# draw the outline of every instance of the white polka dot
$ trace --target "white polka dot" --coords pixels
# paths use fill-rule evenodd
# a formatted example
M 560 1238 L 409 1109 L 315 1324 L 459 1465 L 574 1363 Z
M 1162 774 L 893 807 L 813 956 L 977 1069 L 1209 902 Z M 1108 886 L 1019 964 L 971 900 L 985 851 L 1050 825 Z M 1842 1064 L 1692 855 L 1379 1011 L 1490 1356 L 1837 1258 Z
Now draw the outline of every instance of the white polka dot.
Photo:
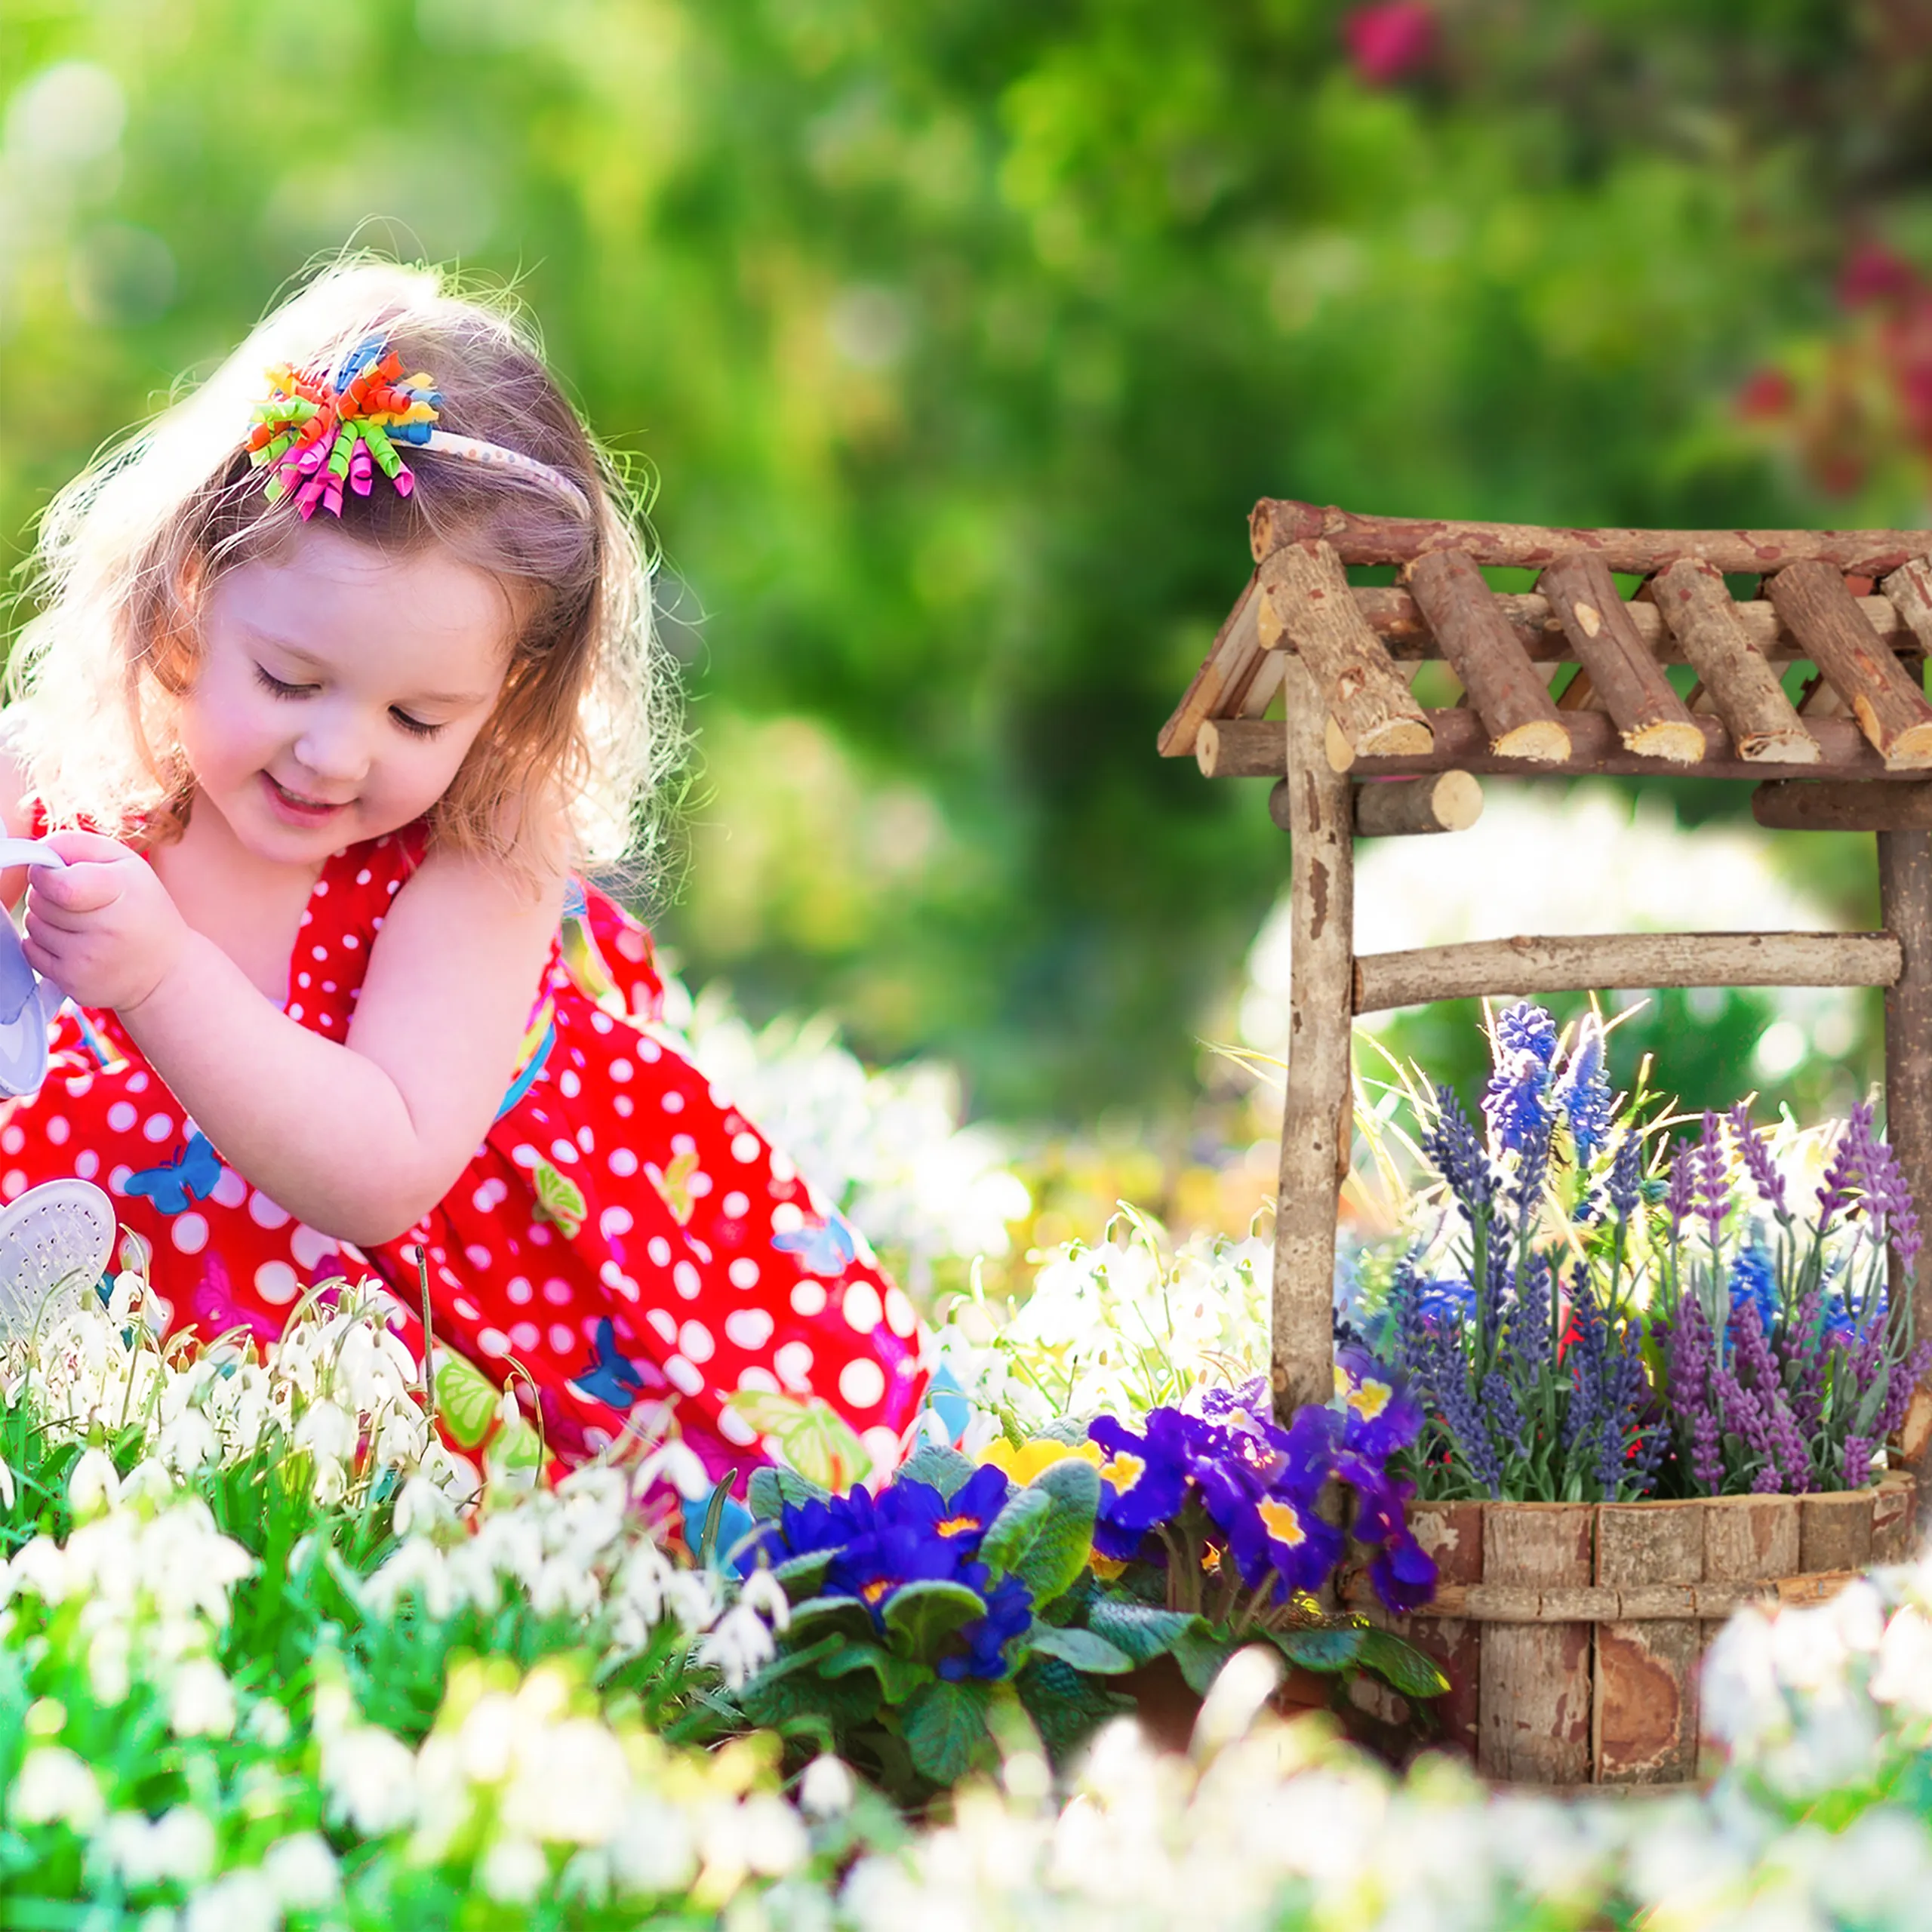
M 559 1137 L 552 1142 L 550 1152 L 554 1161 L 563 1165 L 573 1164 L 578 1160 L 580 1150 L 572 1142 Z
M 802 1211 L 795 1202 L 781 1201 L 774 1207 L 771 1218 L 773 1232 L 786 1234 L 798 1232 L 803 1228 L 804 1219 Z
M 621 1177 L 628 1177 L 636 1174 L 638 1165 L 638 1157 L 633 1150 L 627 1147 L 620 1146 L 613 1149 L 608 1156 L 607 1164 L 613 1174 Z
M 386 890 L 388 894 L 392 896 L 397 892 L 400 881 L 395 880 L 391 880 L 386 882 Z
M 509 1189 L 506 1183 L 500 1178 L 494 1177 L 484 1180 L 472 1193 L 472 1204 L 479 1213 L 490 1214 L 508 1197 Z
M 287 1009 L 288 1017 L 293 1020 L 299 1020 L 303 1017 L 303 1008 L 300 1004 L 291 1004 Z
M 692 1319 L 684 1323 L 679 1330 L 679 1346 L 683 1353 L 694 1361 L 701 1363 L 709 1360 L 715 1352 L 715 1345 L 709 1331 L 701 1323 Z
M 94 1083 L 94 1075 L 84 1075 L 69 1078 L 65 1083 L 66 1093 L 71 1097 L 78 1098 L 85 1096 L 91 1089 Z
M 506 1297 L 512 1303 L 521 1306 L 531 1302 L 534 1291 L 528 1278 L 519 1275 L 509 1279 L 506 1287 Z
M 673 1135 L 670 1144 L 674 1154 L 695 1153 L 697 1149 L 694 1138 L 690 1134 L 681 1133 Z
M 675 1345 L 678 1327 L 676 1318 L 663 1309 L 654 1309 L 647 1311 L 647 1318 L 651 1325 L 667 1345 Z
M 307 989 L 312 983 L 312 975 L 306 971 L 297 974 L 297 984 L 300 988 Z
M 305 928 L 312 924 L 313 915 L 311 912 L 305 909 L 301 915 L 299 923 L 300 927 Z
M 146 1093 L 150 1083 L 149 1075 L 144 1072 L 137 1071 L 129 1076 L 125 1082 L 125 1091 L 130 1094 L 139 1095 Z
M 651 1237 L 647 1245 L 647 1253 L 653 1264 L 661 1268 L 669 1266 L 671 1259 L 670 1244 L 664 1237 L 658 1235 Z
M 656 1063 L 662 1057 L 662 1050 L 655 1042 L 648 1038 L 638 1041 L 635 1049 L 640 1059 L 648 1063 Z
M 289 1233 L 289 1247 L 297 1264 L 312 1273 L 322 1261 L 340 1254 L 340 1245 L 335 1240 L 304 1224 L 297 1223 Z
M 127 1192 L 127 1183 L 133 1173 L 132 1168 L 125 1164 L 118 1164 L 111 1169 L 108 1177 L 107 1185 L 109 1192 L 118 1196 L 125 1196 Z
M 327 951 L 325 946 L 317 946 L 312 949 L 312 957 L 318 961 L 326 960 Z
M 749 1390 L 754 1389 L 768 1393 L 780 1393 L 777 1380 L 770 1371 L 760 1365 L 752 1364 L 746 1367 L 740 1372 L 737 1380 L 738 1389 Z
M 3 1131 L 0 1131 L 0 1150 L 8 1155 L 17 1155 L 25 1144 L 25 1131 L 16 1122 L 8 1125 Z
M 611 1081 L 618 1084 L 627 1083 L 632 1077 L 634 1069 L 629 1060 L 619 1057 L 611 1062 L 608 1071 Z
M 826 1290 L 822 1282 L 808 1278 L 799 1281 L 792 1290 L 789 1299 L 791 1306 L 795 1312 L 808 1318 L 815 1317 L 823 1311 L 827 1299 Z
M 189 1255 L 198 1253 L 207 1244 L 210 1229 L 204 1216 L 191 1211 L 174 1217 L 170 1223 L 170 1236 L 174 1246 L 180 1252 Z
M 676 1089 L 666 1089 L 662 1096 L 660 1103 L 664 1112 L 674 1114 L 681 1112 L 685 1106 L 685 1096 Z
M 884 1315 L 880 1297 L 869 1283 L 861 1280 L 849 1282 L 844 1292 L 841 1309 L 847 1324 L 858 1333 L 868 1334 L 875 1331 Z
M 577 1128 L 576 1137 L 580 1151 L 587 1154 L 595 1151 L 595 1140 L 593 1130 L 588 1124 Z
M 3 1192 L 8 1199 L 11 1200 L 24 1192 L 28 1184 L 26 1174 L 23 1171 L 16 1168 L 8 1170 L 4 1176 L 0 1176 L 0 1192 Z
M 897 1467 L 901 1458 L 901 1446 L 898 1434 L 890 1429 L 876 1426 L 861 1432 L 860 1439 L 877 1472 L 889 1472 Z
M 709 1265 L 713 1259 L 712 1252 L 709 1246 L 694 1234 L 687 1236 L 688 1246 L 692 1254 L 703 1263 Z
M 559 1091 L 565 1097 L 574 1099 L 581 1093 L 582 1081 L 575 1071 L 567 1069 L 558 1077 L 558 1084 Z
M 98 1155 L 93 1149 L 85 1149 L 75 1157 L 74 1164 L 76 1176 L 84 1179 L 91 1179 L 99 1171 L 100 1161 Z
M 248 1183 L 233 1169 L 223 1166 L 211 1192 L 211 1198 L 223 1207 L 232 1209 L 242 1206 L 248 1197 Z
M 50 1116 L 45 1124 L 43 1132 L 50 1143 L 57 1146 L 64 1144 L 69 1138 L 71 1130 L 69 1123 L 66 1118 L 57 1115 Z
M 714 1183 L 710 1175 L 700 1169 L 691 1174 L 687 1182 L 688 1190 L 695 1198 L 703 1198 L 712 1192 Z
M 668 1356 L 664 1364 L 665 1374 L 673 1384 L 688 1395 L 696 1395 L 704 1388 L 705 1379 L 701 1371 L 682 1355 L 674 1353 Z
M 621 1118 L 629 1118 L 634 1113 L 634 1103 L 629 1096 L 621 1094 L 613 1097 L 612 1105 L 614 1112 Z
M 813 1362 L 812 1350 L 802 1341 L 793 1340 L 780 1346 L 774 1356 L 774 1364 L 782 1381 L 792 1389 L 801 1390 L 809 1387 L 809 1377 Z
M 517 1349 L 527 1351 L 533 1350 L 539 1346 L 542 1339 L 540 1329 L 534 1324 L 525 1321 L 515 1324 L 509 1332 L 511 1341 Z
M 152 1143 L 159 1144 L 173 1139 L 175 1124 L 171 1116 L 162 1112 L 150 1115 L 143 1124 L 142 1130 L 143 1137 Z
M 534 1169 L 543 1158 L 534 1147 L 526 1143 L 516 1145 L 512 1149 L 512 1158 L 515 1164 L 520 1167 Z
M 454 1297 L 452 1305 L 459 1318 L 466 1321 L 475 1321 L 480 1318 L 481 1311 L 478 1305 L 468 1297 L 460 1295 Z
M 780 1149 L 775 1148 L 770 1150 L 769 1167 L 773 1180 L 782 1183 L 787 1183 L 796 1179 L 796 1169 L 790 1158 Z
M 888 1324 L 894 1334 L 902 1337 L 909 1337 L 915 1332 L 918 1318 L 911 1303 L 902 1291 L 896 1287 L 888 1287 L 884 1300 L 884 1313 Z
M 738 1447 L 749 1447 L 758 1441 L 757 1432 L 741 1417 L 733 1411 L 726 1408 L 719 1414 L 716 1424 L 719 1434 L 727 1441 Z
M 560 1355 L 566 1355 L 574 1349 L 577 1340 L 575 1332 L 568 1324 L 558 1323 L 552 1325 L 549 1332 L 549 1345 L 552 1352 Z
M 543 1286 L 543 1298 L 547 1303 L 554 1307 L 568 1307 L 574 1298 L 570 1282 L 562 1278 L 552 1276 L 546 1279 Z
M 734 1286 L 741 1289 L 749 1289 L 755 1286 L 760 1278 L 760 1270 L 758 1263 L 749 1256 L 740 1256 L 731 1261 L 728 1271 L 728 1277 Z
M 721 1204 L 721 1211 L 727 1220 L 740 1220 L 748 1213 L 749 1206 L 749 1197 L 742 1191 L 734 1190 L 724 1196 Z
M 546 1247 L 551 1244 L 553 1237 L 552 1228 L 545 1224 L 533 1221 L 526 1229 L 525 1238 L 533 1246 Z
M 497 1358 L 506 1355 L 511 1351 L 508 1337 L 495 1327 L 485 1327 L 479 1331 L 476 1339 L 478 1349 L 485 1355 Z
M 869 1408 L 876 1406 L 885 1392 L 885 1377 L 878 1362 L 868 1357 L 860 1357 L 848 1362 L 838 1376 L 839 1393 L 846 1403 L 855 1408 Z
M 257 1293 L 266 1302 L 279 1306 L 293 1300 L 299 1292 L 300 1281 L 294 1269 L 285 1260 L 272 1260 L 260 1265 L 255 1271 L 254 1281 Z
M 321 992 L 332 994 L 337 991 L 337 982 L 325 979 L 321 983 Z
M 355 882 L 358 884 L 366 884 L 371 882 L 372 875 L 369 869 L 365 868 L 359 870 L 356 875 Z
M 343 935 L 342 943 L 345 949 L 353 951 L 359 948 L 360 942 L 359 937 L 353 933 Z
M 268 1230 L 277 1229 L 286 1225 L 292 1218 L 290 1213 L 257 1189 L 251 1197 L 248 1204 L 249 1217 L 257 1225 Z
M 620 1204 L 605 1208 L 599 1217 L 599 1232 L 606 1238 L 620 1235 L 630 1231 L 634 1225 L 633 1218 L 629 1211 Z
M 312 889 L 312 897 L 318 897 L 325 895 L 328 890 L 326 878 L 318 878 Z M 340 857 L 340 854 L 331 856 Z
M 688 1260 L 679 1260 L 672 1269 L 672 1280 L 674 1286 L 680 1295 L 688 1300 L 695 1300 L 701 1291 L 701 1280 L 697 1269 Z
M 333 1016 L 325 1011 L 319 1015 L 321 1025 L 325 1028 L 333 1027 Z
M 107 1111 L 106 1121 L 110 1130 L 117 1134 L 126 1134 L 133 1128 L 137 1117 L 137 1109 L 131 1102 L 123 1100 L 115 1103 Z
M 760 1307 L 735 1309 L 726 1318 L 724 1329 L 728 1340 L 737 1347 L 750 1352 L 761 1349 L 770 1339 L 775 1325 L 771 1315 Z
M 480 1244 L 472 1243 L 466 1245 L 464 1251 L 466 1259 L 472 1266 L 479 1270 L 486 1270 L 491 1266 L 492 1257 L 489 1249 Z

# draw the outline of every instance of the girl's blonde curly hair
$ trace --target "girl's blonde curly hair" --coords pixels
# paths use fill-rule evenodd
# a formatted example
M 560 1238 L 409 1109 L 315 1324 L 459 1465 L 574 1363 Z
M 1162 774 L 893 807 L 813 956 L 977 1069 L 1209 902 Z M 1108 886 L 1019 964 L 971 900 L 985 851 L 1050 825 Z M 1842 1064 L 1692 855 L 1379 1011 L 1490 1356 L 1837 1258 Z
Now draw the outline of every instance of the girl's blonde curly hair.
M 568 830 L 574 864 L 608 872 L 641 849 L 651 794 L 681 750 L 674 677 L 653 635 L 651 562 L 638 528 L 638 508 L 546 368 L 534 334 L 507 299 L 463 294 L 442 271 L 356 258 L 329 266 L 268 315 L 207 382 L 97 460 L 53 500 L 42 520 L 32 594 L 38 605 L 7 666 L 8 697 L 26 700 L 8 720 L 9 734 L 53 826 L 85 823 L 148 845 L 180 835 L 195 786 L 175 728 L 179 702 L 197 673 L 199 601 L 224 572 L 292 543 L 303 527 L 289 500 L 269 503 L 244 444 L 270 366 L 337 370 L 363 342 L 378 337 L 440 389 L 439 428 L 519 451 L 564 474 L 582 491 L 590 512 L 516 470 L 420 449 L 408 453 L 417 485 L 407 498 L 380 479 L 370 497 L 347 500 L 340 528 L 350 537 L 399 552 L 435 543 L 503 583 L 515 617 L 509 672 L 497 707 L 429 820 L 432 845 L 489 857 L 528 877 L 555 806 Z

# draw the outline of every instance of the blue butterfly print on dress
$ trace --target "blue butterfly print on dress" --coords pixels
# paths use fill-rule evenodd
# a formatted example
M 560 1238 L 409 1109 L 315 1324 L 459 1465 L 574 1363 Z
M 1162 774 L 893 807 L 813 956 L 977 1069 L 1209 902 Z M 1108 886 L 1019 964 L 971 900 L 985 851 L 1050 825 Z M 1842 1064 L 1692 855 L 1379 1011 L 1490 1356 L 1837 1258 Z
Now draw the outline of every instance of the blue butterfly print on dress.
M 772 1245 L 783 1251 L 798 1256 L 804 1269 L 814 1275 L 835 1280 L 857 1259 L 857 1244 L 853 1232 L 841 1216 L 834 1211 L 821 1224 L 773 1235 Z
M 193 1201 L 209 1197 L 220 1179 L 222 1164 L 207 1137 L 197 1131 L 183 1151 L 167 1164 L 132 1173 L 125 1183 L 125 1192 L 149 1198 L 160 1212 L 172 1216 L 183 1213 Z
M 617 1351 L 611 1318 L 600 1318 L 595 1331 L 594 1361 L 592 1367 L 568 1383 L 573 1393 L 581 1398 L 597 1400 L 618 1410 L 628 1410 L 645 1392 L 645 1384 L 635 1364 Z

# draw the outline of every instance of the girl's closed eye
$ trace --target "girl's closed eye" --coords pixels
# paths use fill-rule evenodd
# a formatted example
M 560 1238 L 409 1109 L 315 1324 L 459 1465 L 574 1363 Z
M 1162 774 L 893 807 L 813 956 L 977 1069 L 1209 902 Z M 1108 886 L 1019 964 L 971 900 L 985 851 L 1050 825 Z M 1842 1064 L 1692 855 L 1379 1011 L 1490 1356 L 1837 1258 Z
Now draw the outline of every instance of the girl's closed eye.
M 444 730 L 445 725 L 441 721 L 433 722 L 418 718 L 397 708 L 392 707 L 390 715 L 394 722 L 408 734 L 422 738 L 433 738 Z
M 258 663 L 254 668 L 257 681 L 263 688 L 276 697 L 293 699 L 306 695 L 313 687 L 288 682 L 277 678 Z

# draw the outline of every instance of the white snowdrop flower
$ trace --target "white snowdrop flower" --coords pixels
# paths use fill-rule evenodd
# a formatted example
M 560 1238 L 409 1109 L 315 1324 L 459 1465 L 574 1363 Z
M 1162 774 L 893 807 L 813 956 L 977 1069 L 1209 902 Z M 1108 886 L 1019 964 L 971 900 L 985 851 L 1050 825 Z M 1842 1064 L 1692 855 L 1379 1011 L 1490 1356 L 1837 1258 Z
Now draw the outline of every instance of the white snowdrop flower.
M 226 1872 L 193 1896 L 184 1909 L 181 1932 L 282 1932 L 282 1911 L 272 1883 L 261 1870 L 242 1868 Z
M 407 1478 L 398 1492 L 393 1511 L 393 1525 L 398 1537 L 431 1536 L 457 1525 L 456 1509 L 445 1492 L 429 1477 L 420 1472 Z
M 634 1792 L 626 1805 L 621 1824 L 608 1843 L 612 1872 L 626 1892 L 644 1897 L 678 1894 L 688 1889 L 697 1873 L 698 1859 L 691 1817 L 687 1812 L 652 1795 Z
M 525 1904 L 532 1900 L 549 1875 L 548 1861 L 540 1847 L 527 1838 L 503 1836 L 490 1843 L 477 1867 L 477 1880 L 486 1894 L 503 1903 Z
M 87 1657 L 90 1686 L 95 1700 L 103 1707 L 117 1707 L 126 1700 L 131 1690 L 131 1632 L 125 1623 L 116 1621 L 96 1629 L 88 1645 Z
M 641 1497 L 654 1483 L 661 1481 L 669 1485 L 688 1502 L 708 1498 L 715 1486 L 700 1460 L 687 1444 L 673 1438 L 663 1443 L 639 1463 L 632 1481 L 632 1494 Z
M 764 1878 L 781 1878 L 798 1869 L 809 1857 L 810 1846 L 807 1833 L 795 1811 L 782 1799 L 770 1793 L 755 1793 L 745 1800 L 740 1807 L 746 1861 L 752 1871 Z
M 789 1626 L 790 1605 L 783 1588 L 768 1567 L 761 1564 L 747 1575 L 739 1586 L 741 1602 L 764 1617 L 774 1630 L 783 1632 Z
M 222 1444 L 214 1423 L 200 1410 L 188 1409 L 163 1426 L 155 1441 L 154 1454 L 166 1469 L 189 1476 L 220 1459 Z
M 716 1669 L 731 1690 L 737 1690 L 777 1654 L 771 1629 L 749 1604 L 742 1602 L 727 1611 L 698 1646 L 695 1660 L 700 1665 Z
M 285 1911 L 313 1911 L 334 1903 L 340 1894 L 340 1870 L 334 1853 L 318 1833 L 306 1830 L 276 1841 L 263 1854 L 262 1870 L 280 1906 Z
M 170 1724 L 177 1736 L 226 1737 L 232 1734 L 236 1714 L 233 1686 L 217 1664 L 210 1659 L 191 1659 L 176 1670 L 170 1688 Z
M 125 1269 L 115 1275 L 106 1306 L 107 1318 L 116 1327 L 125 1328 L 130 1325 L 146 1294 L 146 1284 L 139 1272 Z
M 329 1815 L 333 1822 L 346 1823 L 363 1837 L 383 1837 L 411 1823 L 417 1810 L 416 1759 L 399 1740 L 377 1727 L 355 1724 L 325 1740 L 322 1752 L 322 1781 L 330 1798 Z
M 148 1504 L 152 1509 L 159 1509 L 173 1503 L 180 1487 L 172 1472 L 152 1452 L 135 1465 L 122 1481 L 121 1494 L 123 1503 Z
M 112 1508 L 119 1499 L 120 1481 L 112 1459 L 103 1448 L 89 1447 L 77 1460 L 67 1479 L 69 1502 L 77 1518 L 85 1521 Z
M 16 1504 L 16 1489 L 13 1472 L 4 1457 L 0 1457 L 0 1507 L 11 1512 Z
M 1897 1612 L 1887 1626 L 1879 1647 L 1878 1664 L 1869 1684 L 1869 1695 L 1878 1702 L 1921 1717 L 1932 1715 L 1932 1622 L 1915 1606 L 1909 1605 Z
M 481 1494 L 481 1478 L 474 1463 L 445 1445 L 437 1438 L 430 1438 L 419 1464 L 420 1472 L 433 1482 L 454 1509 L 460 1512 L 472 1505 Z
M 584 1620 L 594 1614 L 601 1604 L 601 1585 L 595 1574 L 560 1557 L 544 1561 L 528 1586 L 531 1610 L 540 1617 L 566 1616 Z
M 252 1705 L 242 1724 L 242 1735 L 270 1752 L 278 1752 L 288 1743 L 293 1730 L 285 1708 L 272 1697 L 263 1697 Z
M 210 1820 L 190 1804 L 174 1806 L 152 1822 L 137 1813 L 118 1813 L 109 1819 L 96 1843 L 99 1850 L 131 1888 L 172 1881 L 190 1886 L 204 1879 L 214 1868 L 218 1847 L 217 1836 Z
M 713 1579 L 706 1572 L 673 1570 L 664 1581 L 664 1603 L 671 1613 L 688 1630 L 706 1630 L 717 1618 L 721 1607 Z
M 346 1462 L 353 1459 L 358 1440 L 355 1419 L 334 1401 L 325 1398 L 310 1404 L 297 1423 L 292 1441 L 295 1449 L 308 1451 L 317 1457 Z
M 312 1491 L 315 1502 L 322 1507 L 330 1507 L 341 1502 L 349 1491 L 348 1474 L 343 1464 L 334 1458 L 318 1456 L 315 1459 Z
M 801 1807 L 810 1816 L 825 1819 L 848 1810 L 857 1795 L 856 1781 L 848 1767 L 835 1755 L 823 1753 L 811 1761 L 801 1777 L 798 1795 Z
M 38 1744 L 29 1749 L 16 1776 L 8 1804 L 9 1814 L 17 1824 L 29 1825 L 63 1823 L 77 1832 L 90 1832 L 101 1818 L 104 1807 L 98 1783 L 92 1769 L 73 1752 L 61 1746 Z

